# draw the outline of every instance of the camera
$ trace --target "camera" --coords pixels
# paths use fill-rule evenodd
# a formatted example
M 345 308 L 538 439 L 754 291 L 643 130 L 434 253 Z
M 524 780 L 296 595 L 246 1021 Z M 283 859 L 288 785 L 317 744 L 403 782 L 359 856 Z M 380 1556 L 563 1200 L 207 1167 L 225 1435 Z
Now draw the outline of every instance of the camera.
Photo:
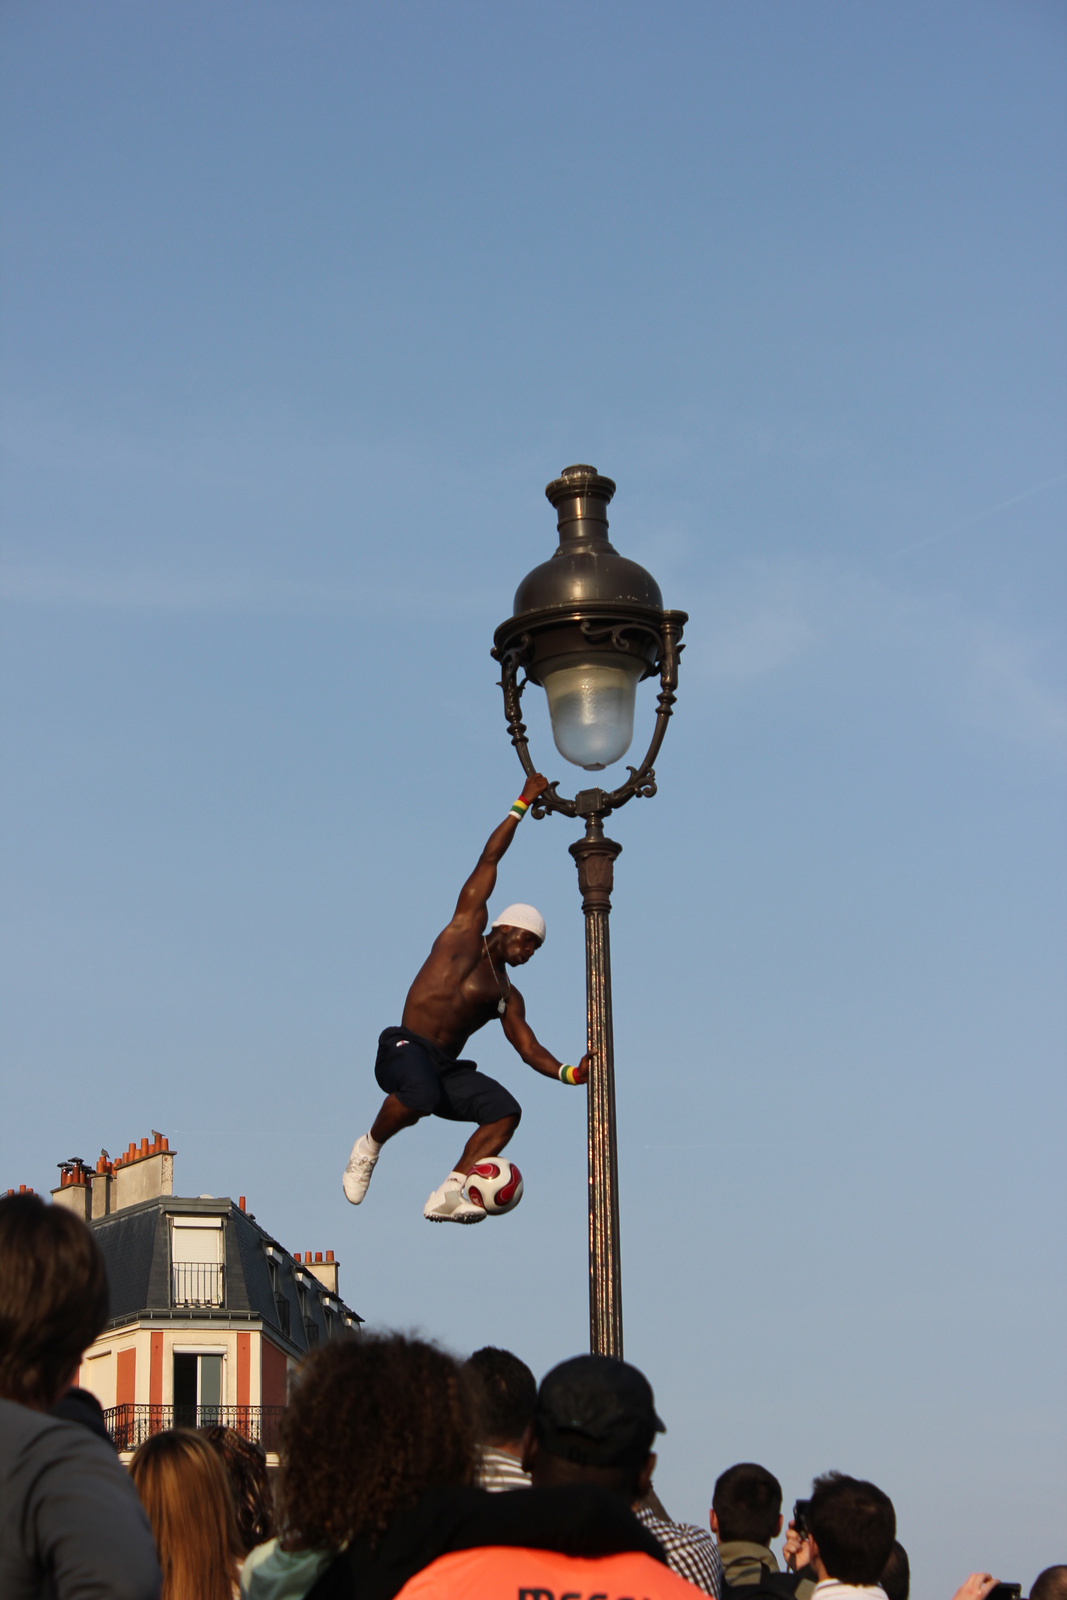
M 794 1504 L 792 1520 L 796 1531 L 803 1536 L 807 1537 L 810 1533 L 808 1518 L 811 1503 L 810 1499 L 797 1499 Z M 1011 1600 L 1006 1596 L 997 1596 L 995 1600 Z M 1017 1595 L 1014 1600 L 1019 1600 Z

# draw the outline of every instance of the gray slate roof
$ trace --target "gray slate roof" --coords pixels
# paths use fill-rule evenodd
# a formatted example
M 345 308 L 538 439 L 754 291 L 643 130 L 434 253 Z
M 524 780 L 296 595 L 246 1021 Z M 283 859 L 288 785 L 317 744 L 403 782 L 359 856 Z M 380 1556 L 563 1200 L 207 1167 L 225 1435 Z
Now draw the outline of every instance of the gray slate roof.
M 144 1318 L 173 1322 L 209 1320 L 229 1324 L 261 1320 L 272 1339 L 297 1354 L 343 1330 L 346 1317 L 358 1325 L 363 1319 L 336 1297 L 330 1297 L 305 1266 L 229 1199 L 207 1200 L 165 1196 L 146 1201 L 90 1223 L 105 1260 L 110 1292 L 109 1327 Z M 219 1308 L 171 1307 L 170 1216 L 219 1215 L 224 1233 L 224 1305 Z M 340 1307 L 335 1314 L 326 1309 L 328 1298 Z

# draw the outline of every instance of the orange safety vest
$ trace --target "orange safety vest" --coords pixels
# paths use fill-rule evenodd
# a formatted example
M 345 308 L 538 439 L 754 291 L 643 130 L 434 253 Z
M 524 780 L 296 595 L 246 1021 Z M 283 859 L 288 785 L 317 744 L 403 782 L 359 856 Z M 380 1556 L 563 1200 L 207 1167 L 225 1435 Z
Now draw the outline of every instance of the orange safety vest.
M 691 1600 L 704 1593 L 649 1556 L 636 1551 L 591 1559 L 574 1557 L 552 1551 L 492 1546 L 451 1553 L 440 1557 L 409 1580 L 399 1593 L 396 1600 Z

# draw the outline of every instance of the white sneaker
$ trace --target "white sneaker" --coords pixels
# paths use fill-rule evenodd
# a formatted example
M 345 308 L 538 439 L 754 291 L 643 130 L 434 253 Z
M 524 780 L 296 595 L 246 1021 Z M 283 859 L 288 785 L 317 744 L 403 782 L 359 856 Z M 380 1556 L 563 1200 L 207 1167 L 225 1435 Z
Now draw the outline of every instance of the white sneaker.
M 480 1222 L 486 1216 L 486 1212 L 466 1198 L 464 1191 L 464 1179 L 459 1174 L 450 1174 L 439 1188 L 430 1195 L 424 1208 L 424 1217 L 435 1222 L 450 1222 L 468 1224 Z
M 343 1187 L 346 1198 L 354 1205 L 360 1204 L 367 1192 L 373 1171 L 380 1154 L 381 1147 L 373 1149 L 368 1135 L 364 1135 L 357 1140 L 352 1149 L 343 1177 Z

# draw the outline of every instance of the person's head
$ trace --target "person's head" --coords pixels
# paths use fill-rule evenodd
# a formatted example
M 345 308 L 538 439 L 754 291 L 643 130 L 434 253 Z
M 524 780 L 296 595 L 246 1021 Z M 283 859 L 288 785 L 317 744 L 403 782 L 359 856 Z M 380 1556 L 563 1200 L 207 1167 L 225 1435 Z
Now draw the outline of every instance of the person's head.
M 37 1195 L 21 1194 L 0 1199 L 0 1397 L 46 1411 L 74 1380 L 82 1353 L 104 1328 L 108 1313 L 108 1285 L 102 1256 L 87 1226 L 65 1207 L 45 1204 Z
M 1044 1569 L 1035 1580 L 1030 1590 L 1030 1600 L 1067 1600 L 1067 1565 L 1057 1564 Z
M 476 1466 L 476 1402 L 470 1379 L 455 1359 L 433 1345 L 394 1332 L 328 1342 L 309 1355 L 280 1426 L 280 1504 L 290 1543 L 296 1548 L 333 1547 L 365 1537 L 373 1547 L 396 1513 L 407 1510 L 431 1487 L 473 1483 Z
M 493 957 L 513 966 L 525 964 L 544 942 L 546 931 L 544 919 L 535 907 L 522 903 L 515 903 L 505 908 L 492 925 Z
M 720 1542 L 742 1541 L 767 1546 L 782 1530 L 782 1492 L 778 1481 L 766 1468 L 754 1463 L 739 1463 L 724 1471 L 715 1482 L 712 1503 L 711 1525 Z
M 479 1398 L 480 1431 L 483 1442 L 500 1447 L 512 1447 L 517 1451 L 533 1416 L 538 1387 L 531 1371 L 517 1356 L 506 1350 L 488 1346 L 473 1353 L 464 1366 L 475 1382 Z
M 596 1483 L 634 1502 L 648 1491 L 656 1459 L 651 1449 L 656 1433 L 666 1430 L 655 1409 L 653 1392 L 644 1375 L 633 1366 L 609 1356 L 584 1355 L 561 1363 L 545 1376 L 538 1391 L 533 1420 L 524 1439 L 523 1462 L 536 1486 L 564 1485 L 579 1482 Z
M 245 1438 L 234 1429 L 220 1425 L 203 1430 L 203 1436 L 220 1457 L 227 1472 L 234 1503 L 240 1540 L 245 1553 L 272 1537 L 274 1530 L 273 1496 L 263 1446 Z
M 902 1544 L 894 1540 L 889 1558 L 881 1574 L 880 1585 L 887 1596 L 887 1600 L 909 1600 L 910 1588 L 910 1562 L 906 1551 Z
M 232 1600 L 233 1587 L 243 1555 L 229 1482 L 222 1460 L 203 1436 L 195 1431 L 176 1429 L 155 1434 L 137 1449 L 129 1470 L 151 1525 L 163 1578 L 160 1600 Z
M 833 1472 L 814 1480 L 807 1519 L 812 1539 L 812 1563 L 820 1578 L 829 1577 L 849 1585 L 870 1586 L 878 1584 L 890 1556 L 896 1533 L 895 1513 L 891 1500 L 872 1483 Z

